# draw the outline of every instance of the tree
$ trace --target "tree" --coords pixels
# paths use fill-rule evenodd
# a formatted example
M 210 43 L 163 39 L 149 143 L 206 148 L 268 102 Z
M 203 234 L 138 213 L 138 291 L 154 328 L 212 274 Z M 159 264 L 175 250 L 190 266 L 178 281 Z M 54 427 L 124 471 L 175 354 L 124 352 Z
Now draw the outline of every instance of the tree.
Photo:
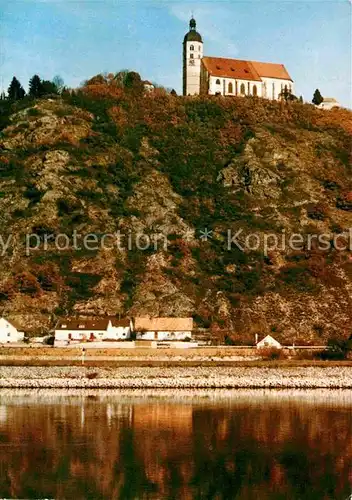
M 285 85 L 284 89 L 280 92 L 279 97 L 281 99 L 286 101 L 292 101 L 297 99 L 298 98 L 294 95 L 293 95 L 291 90 Z
M 313 98 L 312 100 L 313 104 L 317 105 L 317 106 L 323 102 L 323 97 L 320 92 L 319 89 L 316 89 L 314 93 Z
M 43 96 L 43 89 L 42 82 L 39 76 L 35 75 L 30 79 L 29 84 L 29 95 L 33 97 L 41 97 L 42 94 Z
M 114 78 L 116 82 L 117 86 L 121 87 L 122 89 L 125 85 L 125 81 L 126 77 L 130 71 L 131 70 L 126 69 L 122 69 L 124 70 L 121 70 L 117 73 L 116 74 Z
M 8 89 L 8 98 L 11 100 L 17 100 L 21 99 L 25 96 L 25 92 L 22 86 L 15 76 L 14 76 L 12 80 Z
M 176 93 L 175 89 L 172 89 L 170 93 L 171 95 L 176 96 L 177 96 L 177 91 Z
M 56 75 L 53 79 L 52 83 L 56 86 L 57 90 L 58 93 L 61 94 L 65 87 L 63 78 L 59 75 Z
M 58 89 L 55 84 L 54 82 L 47 80 L 43 80 L 41 83 L 41 95 L 54 94 L 58 94 Z
M 142 94 L 144 90 L 144 86 L 140 76 L 139 73 L 133 71 L 128 73 L 127 74 L 125 78 L 124 83 L 125 88 L 135 94 Z

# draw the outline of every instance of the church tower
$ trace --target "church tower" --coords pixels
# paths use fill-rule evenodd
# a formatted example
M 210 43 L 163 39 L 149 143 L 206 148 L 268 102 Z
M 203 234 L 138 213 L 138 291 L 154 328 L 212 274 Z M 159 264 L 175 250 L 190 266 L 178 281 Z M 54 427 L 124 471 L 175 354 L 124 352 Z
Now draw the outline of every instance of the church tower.
M 203 56 L 203 43 L 201 35 L 196 30 L 196 22 L 193 16 L 190 22 L 190 31 L 185 35 L 183 45 L 183 95 L 200 95 L 201 63 Z

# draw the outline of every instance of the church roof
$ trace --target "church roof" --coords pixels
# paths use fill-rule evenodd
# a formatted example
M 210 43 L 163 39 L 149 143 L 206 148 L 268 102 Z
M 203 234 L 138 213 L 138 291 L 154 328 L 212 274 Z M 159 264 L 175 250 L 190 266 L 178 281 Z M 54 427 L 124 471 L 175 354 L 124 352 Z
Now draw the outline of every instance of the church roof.
M 251 65 L 255 68 L 260 77 L 274 78 L 286 80 L 292 80 L 285 67 L 283 64 L 260 62 L 250 61 Z
M 284 65 L 272 63 L 266 63 L 233 59 L 209 57 L 204 57 L 202 61 L 208 72 L 213 76 L 245 80 L 260 81 L 263 77 L 287 80 L 292 80 Z
M 256 71 L 251 65 L 249 61 L 245 61 L 241 60 L 220 58 L 210 57 L 204 57 L 202 60 L 205 67 L 209 73 L 213 76 L 225 77 L 229 78 L 256 81 L 261 81 L 260 77 Z
M 189 32 L 185 35 L 184 39 L 184 43 L 189 42 L 201 42 L 202 44 L 202 38 L 200 34 L 196 31 L 196 22 L 194 18 L 192 17 L 190 21 L 190 28 Z
M 195 30 L 191 30 L 185 35 L 184 39 L 184 43 L 189 42 L 202 42 L 202 38 L 200 34 L 196 31 Z

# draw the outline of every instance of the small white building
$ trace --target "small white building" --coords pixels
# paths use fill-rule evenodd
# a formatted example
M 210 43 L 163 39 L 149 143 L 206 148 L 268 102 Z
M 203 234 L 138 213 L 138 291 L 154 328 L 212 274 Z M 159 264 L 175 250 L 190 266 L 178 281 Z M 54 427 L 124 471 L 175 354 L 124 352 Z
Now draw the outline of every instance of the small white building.
M 258 349 L 263 348 L 274 348 L 281 349 L 282 347 L 280 343 L 270 335 L 265 336 L 262 340 L 258 342 L 256 346 Z
M 145 80 L 144 82 L 143 80 L 144 90 L 147 92 L 152 92 L 155 88 L 155 87 L 152 82 L 151 82 L 147 80 Z
M 103 317 L 101 318 L 92 318 L 68 320 L 60 320 L 55 330 L 55 345 L 65 344 L 73 342 L 73 343 L 89 341 L 116 340 L 125 340 L 131 337 L 131 320 L 127 319 L 120 319 L 113 317 Z
M 317 106 L 317 108 L 326 110 L 330 110 L 335 107 L 340 107 L 340 105 L 338 101 L 335 98 L 325 97 L 321 103 Z
M 20 330 L 20 327 L 12 321 L 10 322 L 4 318 L 0 318 L 0 343 L 11 343 L 20 342 L 24 340 L 24 332 Z
M 149 340 L 170 341 L 191 340 L 193 327 L 193 318 L 164 318 L 136 317 L 134 321 L 134 332 L 135 330 L 137 340 Z

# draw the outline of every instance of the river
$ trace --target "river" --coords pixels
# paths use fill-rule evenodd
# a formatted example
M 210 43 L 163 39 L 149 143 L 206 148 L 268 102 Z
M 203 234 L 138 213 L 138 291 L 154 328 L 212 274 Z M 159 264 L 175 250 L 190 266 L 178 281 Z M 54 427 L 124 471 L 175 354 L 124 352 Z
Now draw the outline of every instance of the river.
M 352 390 L 225 390 L 181 391 L 153 390 L 129 391 L 1 390 L 0 395 L 0 498 L 111 499 L 160 499 L 323 500 L 345 500 L 351 494 L 352 474 Z

